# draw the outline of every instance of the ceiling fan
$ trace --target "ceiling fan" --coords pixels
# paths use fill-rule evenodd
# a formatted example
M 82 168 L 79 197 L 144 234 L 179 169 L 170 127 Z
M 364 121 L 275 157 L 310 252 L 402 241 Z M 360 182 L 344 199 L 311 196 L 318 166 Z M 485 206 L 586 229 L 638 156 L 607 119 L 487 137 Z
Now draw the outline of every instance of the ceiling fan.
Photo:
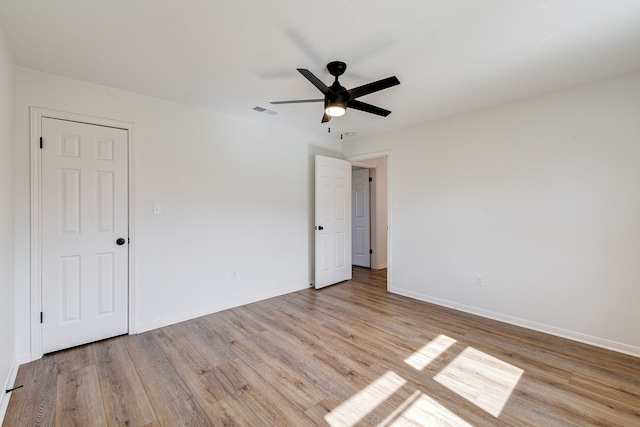
M 271 104 L 287 104 L 317 102 L 324 102 L 324 113 L 321 122 L 324 123 L 329 121 L 333 117 L 338 117 L 344 115 L 347 108 L 350 108 L 386 117 L 391 113 L 391 111 L 369 104 L 356 100 L 356 98 L 400 84 L 399 80 L 394 76 L 383 79 L 347 90 L 338 82 L 338 77 L 344 73 L 347 67 L 345 63 L 340 61 L 334 61 L 327 64 L 327 71 L 336 78 L 331 86 L 326 85 L 312 73 L 306 69 L 298 68 L 297 70 L 324 94 L 324 98 L 320 99 L 309 99 L 271 102 Z

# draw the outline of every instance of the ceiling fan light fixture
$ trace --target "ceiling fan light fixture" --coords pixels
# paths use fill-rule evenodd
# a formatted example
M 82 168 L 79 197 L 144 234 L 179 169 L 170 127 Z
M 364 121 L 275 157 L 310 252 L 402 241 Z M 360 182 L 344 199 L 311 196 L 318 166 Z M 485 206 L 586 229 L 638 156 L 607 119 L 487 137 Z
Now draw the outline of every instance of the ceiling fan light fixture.
M 297 68 L 297 71 L 301 74 L 319 90 L 324 95 L 324 99 L 309 99 L 285 101 L 272 101 L 271 104 L 292 104 L 312 102 L 324 102 L 324 113 L 320 123 L 327 123 L 334 117 L 339 117 L 345 115 L 347 107 L 364 112 L 386 117 L 391 113 L 391 111 L 357 100 L 357 98 L 400 84 L 400 81 L 394 76 L 383 79 L 353 88 L 348 90 L 339 83 L 338 77 L 342 75 L 347 68 L 345 63 L 340 61 L 334 61 L 327 64 L 327 69 L 331 75 L 335 77 L 335 81 L 329 87 L 307 69 Z
M 326 114 L 332 117 L 339 117 L 344 115 L 346 111 L 346 106 L 343 104 L 336 102 L 330 102 L 325 109 Z

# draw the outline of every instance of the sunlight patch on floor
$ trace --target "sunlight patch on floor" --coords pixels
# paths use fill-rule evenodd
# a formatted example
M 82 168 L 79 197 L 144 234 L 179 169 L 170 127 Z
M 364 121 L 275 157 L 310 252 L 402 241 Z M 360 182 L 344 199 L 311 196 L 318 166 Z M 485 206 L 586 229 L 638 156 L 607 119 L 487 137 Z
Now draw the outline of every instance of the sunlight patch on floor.
M 418 425 L 435 426 L 445 426 L 468 427 L 473 426 L 427 395 L 421 392 L 416 390 L 409 399 L 408 399 L 380 424 L 380 426 L 402 426 L 409 425 L 414 426 Z
M 418 370 L 422 370 L 438 357 L 452 346 L 457 340 L 441 334 L 437 337 L 425 345 L 403 361 Z
M 438 382 L 494 416 L 498 417 L 520 379 L 524 371 L 512 365 L 469 346 L 433 378 Z
M 351 426 L 357 423 L 407 383 L 407 381 L 392 371 L 388 371 L 382 376 L 333 410 L 324 417 L 328 424 L 333 427 L 338 426 Z

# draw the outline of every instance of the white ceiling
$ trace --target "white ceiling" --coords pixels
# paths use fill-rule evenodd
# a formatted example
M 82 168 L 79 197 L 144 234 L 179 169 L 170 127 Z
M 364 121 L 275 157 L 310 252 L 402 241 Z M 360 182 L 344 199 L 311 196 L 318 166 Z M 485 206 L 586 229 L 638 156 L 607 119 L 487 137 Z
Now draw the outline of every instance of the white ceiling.
M 361 135 L 377 133 L 601 78 L 640 69 L 640 0 L 323 0 L 319 1 L 285 0 L 0 0 L 0 21 L 18 65 L 195 106 L 225 114 L 334 138 L 349 131 Z M 359 99 L 393 111 L 387 119 L 350 109 L 344 117 L 321 125 L 322 104 L 269 105 L 269 101 L 323 97 L 295 68 L 308 68 L 327 84 L 333 82 L 325 67 L 332 60 L 342 60 L 349 66 L 340 81 L 347 89 L 396 74 L 402 84 Z M 278 111 L 277 115 L 260 114 L 251 110 L 255 105 Z M 327 136 L 327 126 L 332 126 L 332 134 Z

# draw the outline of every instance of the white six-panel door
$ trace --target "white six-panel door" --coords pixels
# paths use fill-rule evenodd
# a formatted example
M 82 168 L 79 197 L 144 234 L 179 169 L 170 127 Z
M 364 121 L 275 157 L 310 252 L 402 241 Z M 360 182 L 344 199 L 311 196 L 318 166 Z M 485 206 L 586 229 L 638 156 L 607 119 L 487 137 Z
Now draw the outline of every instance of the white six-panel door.
M 352 275 L 351 254 L 351 165 L 348 161 L 316 155 L 315 164 L 315 288 L 319 288 L 343 281 L 351 279 Z
M 41 183 L 42 275 L 42 351 L 46 353 L 122 334 L 128 332 L 128 146 L 128 135 L 126 130 L 42 117 Z
M 370 252 L 371 247 L 370 242 L 370 192 L 369 169 L 358 169 L 352 171 L 352 198 L 351 202 L 352 206 L 352 264 L 359 266 L 370 268 L 371 263 L 370 261 L 371 257 Z

